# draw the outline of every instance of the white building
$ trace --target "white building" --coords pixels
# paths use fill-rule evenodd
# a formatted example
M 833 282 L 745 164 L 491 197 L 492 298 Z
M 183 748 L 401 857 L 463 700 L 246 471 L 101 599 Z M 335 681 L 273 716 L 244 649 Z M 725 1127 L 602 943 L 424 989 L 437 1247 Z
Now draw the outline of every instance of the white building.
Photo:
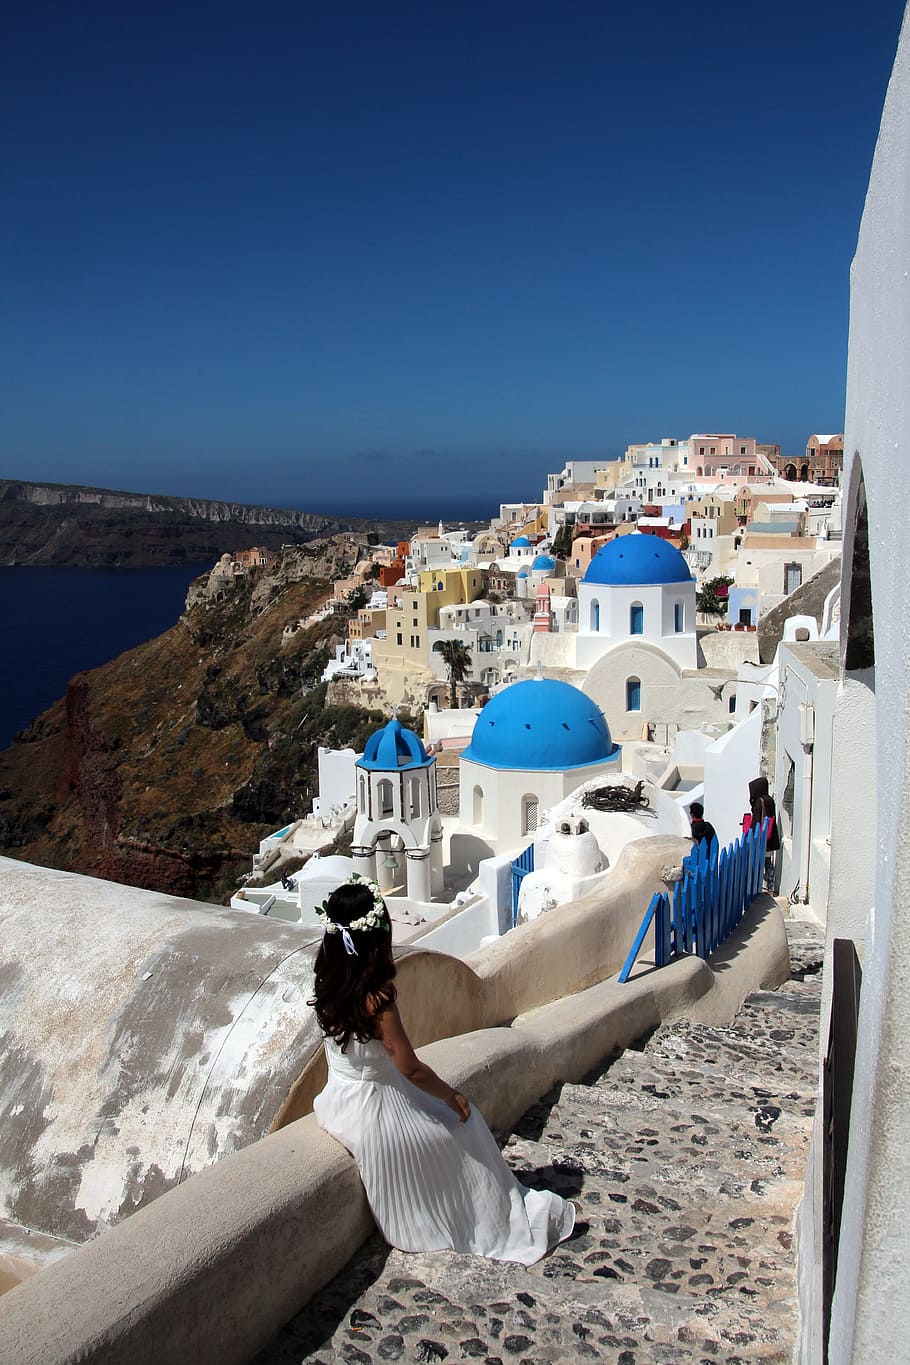
M 680 668 L 696 668 L 698 660 L 695 614 L 695 583 L 681 554 L 675 547 L 658 537 L 635 532 L 612 540 L 595 555 L 578 588 L 578 630 L 575 667 L 589 669 L 612 649 L 631 640 L 658 648 Z
M 910 1183 L 907 1179 L 910 1094 L 910 787 L 907 716 L 910 711 L 910 636 L 905 626 L 910 585 L 910 550 L 894 461 L 910 447 L 910 225 L 906 190 L 910 180 L 910 22 L 906 16 L 884 110 L 852 273 L 843 486 L 845 490 L 840 671 L 834 729 L 831 811 L 832 836 L 821 1041 L 822 1060 L 828 1057 L 799 1229 L 800 1365 L 816 1365 L 826 1348 L 829 1365 L 892 1365 L 907 1358 L 907 1330 L 902 1309 L 910 1296 Z
M 582 484 L 594 484 L 598 471 L 612 463 L 604 458 L 594 461 L 568 460 L 560 473 L 549 473 L 547 479 L 547 487 L 543 494 L 542 500 L 545 505 L 549 504 L 555 495 L 566 489 Z
M 536 831 L 541 814 L 590 777 L 619 771 L 621 750 L 613 742 L 607 722 L 593 701 L 568 683 L 542 678 L 520 681 L 496 694 L 481 711 L 460 764 L 459 834 L 452 835 L 450 861 L 463 861 L 460 851 L 469 846 L 470 856 L 476 857 L 478 842 L 486 848 L 485 856 L 519 850 Z
M 335 658 L 328 661 L 322 675 L 322 682 L 329 682 L 336 678 L 360 679 L 371 681 L 377 677 L 372 658 L 373 637 L 367 637 L 362 640 L 349 640 L 335 647 Z

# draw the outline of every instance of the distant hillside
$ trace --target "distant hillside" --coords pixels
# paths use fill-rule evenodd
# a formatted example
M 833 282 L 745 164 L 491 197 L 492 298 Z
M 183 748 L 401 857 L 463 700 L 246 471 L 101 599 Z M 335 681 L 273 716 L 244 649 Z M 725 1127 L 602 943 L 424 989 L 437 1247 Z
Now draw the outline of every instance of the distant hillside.
M 204 562 L 226 552 L 257 545 L 274 550 L 347 529 L 366 529 L 365 522 L 319 514 L 208 500 L 133 493 L 77 486 L 0 480 L 0 565 L 149 566 Z M 380 534 L 394 534 L 401 523 L 385 522 L 370 526 Z
M 100 667 L 73 677 L 64 695 L 0 754 L 0 852 L 51 867 L 67 868 L 125 883 L 205 899 L 222 899 L 233 887 L 263 835 L 307 811 L 318 787 L 317 746 L 360 747 L 386 716 L 348 705 L 328 705 L 321 673 L 334 645 L 345 638 L 350 607 L 286 636 L 284 628 L 305 618 L 331 593 L 331 580 L 346 573 L 359 550 L 348 535 L 283 552 L 275 563 L 239 577 L 217 601 L 191 591 L 191 604 L 172 629 Z

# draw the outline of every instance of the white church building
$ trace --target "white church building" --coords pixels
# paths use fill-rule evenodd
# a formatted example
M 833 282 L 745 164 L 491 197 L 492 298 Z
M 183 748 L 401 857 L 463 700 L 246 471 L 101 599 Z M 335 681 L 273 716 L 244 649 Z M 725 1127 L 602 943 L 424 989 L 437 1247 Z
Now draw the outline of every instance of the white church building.
M 697 667 L 697 643 L 695 619 L 695 582 L 681 552 L 668 542 L 650 534 L 635 532 L 611 540 L 595 554 L 578 588 L 578 624 L 575 667 L 589 669 L 610 650 L 628 642 L 651 645 L 663 651 L 680 669 Z
M 517 849 L 536 831 L 541 814 L 588 779 L 620 771 L 621 752 L 599 707 L 575 686 L 555 679 L 533 678 L 512 684 L 492 697 L 477 718 L 469 747 L 463 752 L 460 764 L 459 829 L 471 832 L 493 855 Z M 450 857 L 458 862 L 458 835 L 452 835 Z

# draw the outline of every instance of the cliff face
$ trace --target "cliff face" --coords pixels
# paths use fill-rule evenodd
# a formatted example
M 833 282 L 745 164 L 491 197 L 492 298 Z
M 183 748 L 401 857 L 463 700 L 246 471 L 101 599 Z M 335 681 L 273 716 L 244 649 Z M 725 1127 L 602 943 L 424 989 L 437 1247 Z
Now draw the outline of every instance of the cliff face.
M 41 716 L 0 757 L 0 852 L 41 864 L 201 899 L 224 900 L 264 835 L 306 811 L 317 788 L 317 745 L 361 745 L 385 716 L 352 706 L 327 707 L 320 677 L 331 644 L 343 636 L 347 624 L 336 616 L 295 633 L 282 645 L 284 627 L 305 617 L 331 590 L 327 581 L 312 576 L 314 567 L 345 569 L 352 549 L 346 538 L 307 551 L 288 549 L 269 570 L 269 595 L 256 594 L 266 570 L 247 573 L 215 601 L 198 598 L 171 630 L 97 669 L 74 677 L 64 697 Z
M 9 565 L 130 566 L 202 562 L 224 553 L 257 544 L 274 551 L 283 545 L 303 543 L 316 535 L 334 532 L 352 524 L 318 514 L 222 502 L 67 486 L 0 480 L 0 563 Z

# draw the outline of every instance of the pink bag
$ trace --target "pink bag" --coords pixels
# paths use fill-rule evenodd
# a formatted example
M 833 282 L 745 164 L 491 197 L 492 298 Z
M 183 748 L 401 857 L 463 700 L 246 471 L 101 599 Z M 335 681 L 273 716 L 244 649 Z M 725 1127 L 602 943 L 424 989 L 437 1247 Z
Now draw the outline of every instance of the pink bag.
M 744 814 L 742 822 L 742 829 L 744 834 L 748 832 L 752 826 L 752 816 L 750 812 Z M 768 817 L 767 839 L 770 841 L 774 828 L 774 817 Z

